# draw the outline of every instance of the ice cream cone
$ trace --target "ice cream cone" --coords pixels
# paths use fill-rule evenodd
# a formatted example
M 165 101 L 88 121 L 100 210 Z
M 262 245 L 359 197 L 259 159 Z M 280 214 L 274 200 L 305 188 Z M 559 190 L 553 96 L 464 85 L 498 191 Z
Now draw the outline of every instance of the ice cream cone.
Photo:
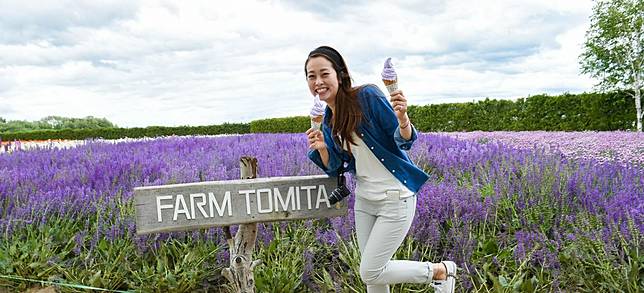
M 395 71 L 391 62 L 391 58 L 387 58 L 385 62 L 381 76 L 382 76 L 383 83 L 384 83 L 387 89 L 390 94 L 398 89 L 397 83 L 398 81 L 397 75 Z

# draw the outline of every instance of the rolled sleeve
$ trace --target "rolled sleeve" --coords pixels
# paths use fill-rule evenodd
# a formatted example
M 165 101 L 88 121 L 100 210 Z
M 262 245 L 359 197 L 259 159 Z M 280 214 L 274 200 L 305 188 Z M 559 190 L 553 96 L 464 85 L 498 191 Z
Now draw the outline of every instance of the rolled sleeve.
M 411 136 L 409 140 L 406 140 L 402 137 L 401 132 L 400 126 L 399 125 L 394 133 L 394 140 L 399 148 L 403 150 L 410 150 L 414 142 L 416 141 L 417 137 L 417 133 L 415 128 L 410 123 L 410 127 L 412 127 L 411 132 Z

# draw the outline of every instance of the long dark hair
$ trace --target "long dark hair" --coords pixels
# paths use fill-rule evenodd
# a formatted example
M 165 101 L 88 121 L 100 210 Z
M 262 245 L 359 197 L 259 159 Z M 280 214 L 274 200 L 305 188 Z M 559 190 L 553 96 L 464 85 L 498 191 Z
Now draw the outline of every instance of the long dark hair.
M 338 77 L 339 87 L 335 100 L 335 112 L 330 118 L 332 133 L 334 140 L 339 142 L 341 146 L 347 145 L 348 152 L 351 154 L 351 144 L 356 145 L 351 133 L 357 132 L 359 124 L 364 118 L 360 104 L 357 97 L 358 93 L 362 86 L 356 87 L 352 87 L 352 81 L 346 63 L 340 54 L 333 48 L 326 46 L 322 46 L 310 52 L 306 60 L 304 67 L 306 75 L 306 67 L 310 59 L 316 57 L 322 57 L 330 61 Z M 339 134 L 340 140 L 337 139 Z

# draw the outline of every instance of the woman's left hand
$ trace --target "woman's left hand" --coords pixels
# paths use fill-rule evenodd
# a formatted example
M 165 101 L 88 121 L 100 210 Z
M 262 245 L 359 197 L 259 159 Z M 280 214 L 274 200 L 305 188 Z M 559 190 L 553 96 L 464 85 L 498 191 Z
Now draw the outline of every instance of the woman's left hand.
M 392 106 L 399 121 L 405 121 L 408 119 L 407 112 L 407 100 L 405 96 L 403 94 L 401 90 L 396 90 L 389 95 L 391 96 L 390 101 L 392 102 Z

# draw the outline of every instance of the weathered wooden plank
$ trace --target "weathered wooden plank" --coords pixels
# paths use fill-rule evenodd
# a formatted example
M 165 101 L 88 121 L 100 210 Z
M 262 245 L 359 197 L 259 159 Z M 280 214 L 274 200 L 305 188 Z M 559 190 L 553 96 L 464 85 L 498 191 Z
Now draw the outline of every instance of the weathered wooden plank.
M 254 268 L 261 263 L 261 259 L 253 260 L 252 258 L 256 240 L 257 232 L 257 223 L 249 223 L 247 224 L 240 224 L 234 239 L 227 234 L 227 241 L 230 252 L 229 267 L 222 270 L 222 275 L 228 279 L 233 291 L 237 293 L 255 293 Z M 258 170 L 257 158 L 245 156 L 240 158 L 240 177 L 243 179 L 252 179 L 257 178 L 257 168 Z M 226 230 L 229 226 L 225 226 Z
M 217 226 L 246 223 L 332 217 L 346 215 L 347 211 L 346 200 L 332 206 L 328 202 L 328 197 L 336 186 L 336 179 L 325 175 L 311 176 L 279 177 L 206 182 L 140 187 L 134 189 L 136 214 L 137 234 L 145 234 L 159 232 L 180 231 Z

